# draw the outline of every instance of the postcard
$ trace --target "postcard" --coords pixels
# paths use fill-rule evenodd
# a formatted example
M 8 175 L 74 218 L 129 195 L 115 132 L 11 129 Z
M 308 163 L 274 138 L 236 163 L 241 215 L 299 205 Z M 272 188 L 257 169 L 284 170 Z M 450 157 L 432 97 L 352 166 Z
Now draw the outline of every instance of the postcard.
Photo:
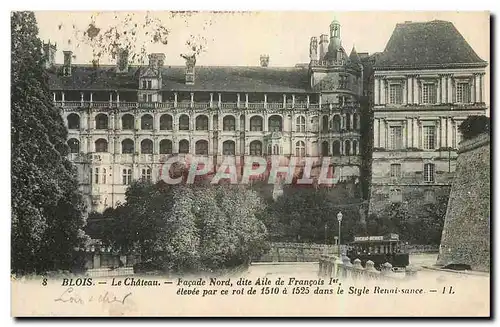
M 12 11 L 11 20 L 11 315 L 15 317 L 116 317 L 490 317 L 490 187 L 490 13 L 484 12 L 338 12 L 78 11 Z

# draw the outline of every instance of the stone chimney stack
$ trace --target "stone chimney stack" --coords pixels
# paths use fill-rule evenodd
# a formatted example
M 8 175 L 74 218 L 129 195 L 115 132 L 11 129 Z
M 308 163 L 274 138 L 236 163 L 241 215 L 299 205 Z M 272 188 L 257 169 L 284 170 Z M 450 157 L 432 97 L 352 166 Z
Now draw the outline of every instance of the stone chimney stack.
M 311 37 L 310 44 L 310 60 L 313 61 L 317 61 L 318 59 L 318 42 L 317 37 Z
M 151 53 L 149 56 L 149 66 L 153 68 L 154 69 L 159 69 L 163 67 L 165 62 L 165 59 L 166 57 L 164 53 Z
M 263 67 L 268 67 L 269 63 L 269 55 L 261 55 L 260 58 L 260 66 Z
M 64 56 L 64 60 L 63 71 L 64 76 L 69 76 L 71 75 L 72 65 L 72 58 L 73 52 L 71 51 L 63 51 Z
M 329 39 L 328 35 L 324 34 L 323 33 L 320 37 L 319 46 L 319 61 L 324 60 L 324 58 L 326 54 L 328 51 Z
M 191 54 L 193 55 L 181 55 L 186 61 L 185 79 L 185 83 L 188 85 L 193 85 L 195 82 L 195 72 L 196 58 L 196 54 Z
M 57 49 L 57 44 L 51 44 L 49 39 L 49 43 L 43 43 L 43 53 L 45 60 L 45 66 L 47 69 L 53 67 L 55 64 L 55 57 Z
M 117 73 L 124 73 L 128 72 L 129 63 L 128 61 L 129 56 L 129 52 L 127 49 L 121 48 L 118 51 L 117 56 L 116 69 Z

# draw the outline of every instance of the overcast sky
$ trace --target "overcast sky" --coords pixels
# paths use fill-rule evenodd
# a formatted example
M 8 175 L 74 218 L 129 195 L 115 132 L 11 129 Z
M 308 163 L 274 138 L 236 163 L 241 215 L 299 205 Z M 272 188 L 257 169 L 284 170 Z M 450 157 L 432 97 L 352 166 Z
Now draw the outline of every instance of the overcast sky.
M 436 19 L 451 21 L 482 59 L 489 61 L 489 15 L 484 12 L 307 12 L 279 12 L 228 13 L 198 13 L 190 17 L 179 17 L 171 18 L 166 12 L 152 12 L 153 17 L 158 17 L 171 32 L 168 45 L 152 45 L 147 48 L 148 52 L 162 52 L 166 54 L 166 64 L 181 65 L 185 62 L 178 54 L 185 52 L 185 43 L 190 34 L 204 36 L 207 40 L 207 51 L 197 58 L 198 65 L 259 65 L 259 54 L 270 54 L 270 66 L 291 66 L 309 61 L 309 37 L 328 33 L 330 23 L 335 17 L 341 24 L 342 44 L 349 54 L 354 44 L 358 52 L 378 52 L 383 50 L 397 23 L 408 21 L 428 21 Z M 73 25 L 82 31 L 89 25 L 91 14 L 97 14 L 97 25 L 104 29 L 111 24 L 117 24 L 113 12 L 96 13 L 88 12 L 61 12 L 47 11 L 36 13 L 41 39 L 57 42 L 58 48 L 57 62 L 62 62 L 62 50 L 72 50 L 76 56 L 75 63 L 89 63 L 92 58 L 90 49 L 85 46 L 78 47 L 74 37 Z M 135 17 L 144 17 L 144 13 L 136 12 Z M 125 17 L 122 12 L 117 17 Z M 70 45 L 67 40 L 72 40 Z

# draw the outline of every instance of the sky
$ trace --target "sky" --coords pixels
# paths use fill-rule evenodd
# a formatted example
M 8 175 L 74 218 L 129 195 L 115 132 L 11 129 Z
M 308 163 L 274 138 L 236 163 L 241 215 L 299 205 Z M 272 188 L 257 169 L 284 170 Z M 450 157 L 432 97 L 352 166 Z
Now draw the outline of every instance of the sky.
M 358 52 L 376 52 L 383 51 L 397 23 L 408 21 L 428 21 L 437 19 L 451 21 L 482 59 L 489 61 L 489 14 L 485 12 L 326 12 L 283 11 L 222 13 L 199 12 L 189 17 L 179 15 L 172 18 L 167 12 L 151 12 L 152 16 L 158 18 L 170 31 L 167 45 L 152 45 L 147 47 L 147 52 L 161 52 L 166 54 L 166 65 L 183 65 L 184 61 L 180 56 L 186 49 L 185 43 L 191 34 L 203 37 L 207 40 L 206 51 L 197 57 L 197 65 L 259 65 L 260 54 L 268 54 L 270 58 L 270 66 L 292 66 L 296 64 L 309 62 L 309 42 L 311 37 L 329 33 L 329 25 L 334 18 L 341 23 L 342 44 L 349 54 L 354 44 Z M 125 17 L 125 12 L 102 12 L 38 11 L 36 15 L 39 26 L 40 37 L 44 40 L 50 40 L 58 44 L 57 62 L 62 62 L 63 58 L 62 50 L 72 50 L 75 56 L 74 63 L 89 63 L 92 59 L 90 48 L 75 41 L 73 25 L 82 32 L 87 27 L 93 14 L 97 16 L 96 25 L 104 29 L 119 21 Z M 138 22 L 142 22 L 145 12 L 134 12 Z M 148 43 L 149 39 L 145 37 L 138 41 Z M 118 14 L 118 19 L 113 18 Z

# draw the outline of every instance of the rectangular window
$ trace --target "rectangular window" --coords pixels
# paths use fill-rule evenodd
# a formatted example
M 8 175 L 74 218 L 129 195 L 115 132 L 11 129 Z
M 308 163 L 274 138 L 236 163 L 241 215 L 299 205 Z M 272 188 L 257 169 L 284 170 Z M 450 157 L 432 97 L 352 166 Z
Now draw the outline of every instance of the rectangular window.
M 400 126 L 392 126 L 394 127 L 390 127 L 390 149 L 394 150 L 398 150 L 403 148 L 402 140 L 402 127 Z
M 142 179 L 145 181 L 151 182 L 151 169 L 149 168 L 147 169 L 142 169 Z
M 95 168 L 94 170 L 95 172 L 95 176 L 94 174 L 95 178 L 95 184 L 99 184 L 99 168 Z
M 147 83 L 147 87 L 148 89 L 152 89 L 152 81 L 148 80 Z
M 389 103 L 392 104 L 402 104 L 403 102 L 403 94 L 402 85 L 400 84 L 391 84 L 389 87 Z
M 131 169 L 123 169 L 123 173 L 122 177 L 123 185 L 131 185 L 132 173 Z
M 143 102 L 147 102 L 147 95 L 145 94 L 143 94 L 142 97 Z
M 148 94 L 147 96 L 147 100 L 148 102 L 152 102 L 152 94 Z
M 428 163 L 424 165 L 424 181 L 427 182 L 434 182 L 435 167 L 434 164 L 430 163 Z
M 339 89 L 346 89 L 347 87 L 348 81 L 347 76 L 343 75 L 339 76 Z
M 143 80 L 142 83 L 142 88 L 145 89 L 146 89 L 147 85 L 146 80 Z
M 106 184 L 106 170 L 104 167 L 102 170 L 102 183 L 105 184 Z
M 390 169 L 390 174 L 392 178 L 400 178 L 401 176 L 401 164 L 391 164 Z
M 423 146 L 425 150 L 434 150 L 436 142 L 435 141 L 435 127 L 433 126 L 424 126 L 423 129 L 424 135 L 424 139 Z
M 425 83 L 423 84 L 422 93 L 422 103 L 425 104 L 435 104 L 437 101 L 437 89 L 435 84 L 433 83 Z
M 469 83 L 465 82 L 461 82 L 456 84 L 456 102 L 459 103 L 470 103 L 470 87 Z

